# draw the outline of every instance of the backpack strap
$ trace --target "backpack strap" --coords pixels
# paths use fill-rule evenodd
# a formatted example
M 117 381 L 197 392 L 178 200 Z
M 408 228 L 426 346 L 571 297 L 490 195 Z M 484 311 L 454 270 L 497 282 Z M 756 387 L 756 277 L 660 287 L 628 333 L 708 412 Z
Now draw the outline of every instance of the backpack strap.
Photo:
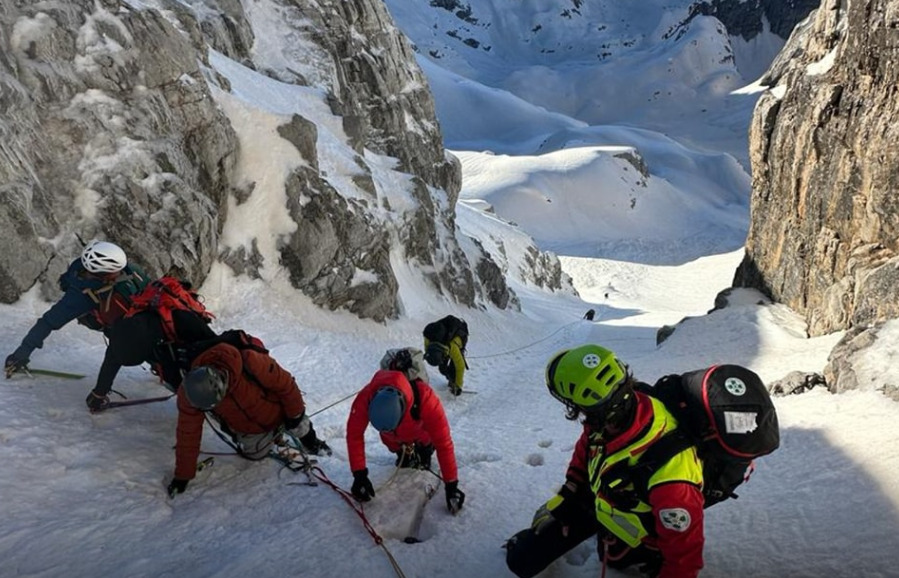
M 665 464 L 675 456 L 695 444 L 688 435 L 680 429 L 676 429 L 663 437 L 649 447 L 642 455 L 635 470 L 637 474 L 633 484 L 642 491 L 645 496 L 647 492 L 650 478 Z
M 636 506 L 637 501 L 645 501 L 648 493 L 649 480 L 658 470 L 672 458 L 695 444 L 684 432 L 677 428 L 651 445 L 641 456 L 636 465 L 629 465 L 626 459 L 612 466 L 603 474 L 603 492 L 611 496 L 623 507 Z
M 409 413 L 414 421 L 420 421 L 421 417 L 421 402 L 418 382 L 420 381 L 416 379 L 409 382 L 413 393 L 413 403 Z

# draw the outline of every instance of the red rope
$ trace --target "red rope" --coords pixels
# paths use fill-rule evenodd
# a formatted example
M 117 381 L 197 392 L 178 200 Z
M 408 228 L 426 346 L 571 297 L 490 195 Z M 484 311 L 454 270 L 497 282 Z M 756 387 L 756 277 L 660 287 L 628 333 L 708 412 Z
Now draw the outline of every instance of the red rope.
M 349 492 L 341 488 L 329 479 L 321 468 L 317 466 L 312 466 L 311 470 L 314 476 L 339 494 L 342 499 L 346 502 L 361 519 L 364 526 L 377 545 L 382 545 L 383 541 L 382 537 L 377 533 L 365 515 L 362 507 Z
M 609 543 L 604 537 L 602 540 L 603 547 L 603 551 L 601 573 L 600 578 L 605 578 L 606 576 L 607 562 L 609 554 Z
M 382 537 L 379 535 L 365 515 L 362 507 L 351 494 L 331 481 L 320 467 L 316 466 L 311 466 L 310 470 L 315 477 L 338 493 L 343 500 L 349 505 L 362 521 L 364 526 L 373 539 L 376 545 L 380 546 L 384 551 L 388 558 L 394 570 L 399 578 L 405 578 L 405 575 L 395 558 L 385 545 Z

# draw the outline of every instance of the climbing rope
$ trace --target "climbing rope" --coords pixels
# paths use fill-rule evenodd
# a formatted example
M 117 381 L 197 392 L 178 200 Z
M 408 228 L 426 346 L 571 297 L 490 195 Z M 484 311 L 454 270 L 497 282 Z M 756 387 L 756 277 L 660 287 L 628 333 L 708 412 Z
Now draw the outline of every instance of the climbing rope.
M 573 325 L 580 323 L 583 320 L 576 320 L 564 325 L 542 338 L 533 342 L 523 345 L 514 349 L 491 354 L 476 356 L 465 356 L 466 359 L 484 359 L 503 356 L 527 349 L 533 346 L 549 339 L 561 331 Z M 359 393 L 360 389 L 308 415 L 310 418 L 347 400 L 353 397 Z
M 478 356 L 468 356 L 469 359 L 482 359 L 503 356 L 529 348 L 550 338 L 564 329 L 570 326 L 581 322 L 581 320 L 577 320 L 560 327 L 548 335 L 538 340 L 514 349 L 497 353 Z
M 361 390 L 361 389 L 348 395 L 310 414 L 308 417 L 313 417 L 318 414 L 345 401 L 358 394 Z
M 365 515 L 362 505 L 348 492 L 329 479 L 322 469 L 315 464 L 311 469 L 313 476 L 332 489 L 349 505 L 361 520 L 366 530 L 372 538 L 376 545 L 382 548 L 389 560 L 393 569 L 399 578 L 405 578 L 405 574 L 397 561 L 385 544 L 383 538 L 379 535 Z
M 407 578 L 393 555 L 384 543 L 383 538 L 379 535 L 365 515 L 362 505 L 348 492 L 329 479 L 320 466 L 308 460 L 303 468 L 303 472 L 317 479 L 335 491 L 353 510 L 361 520 L 366 530 L 370 535 L 375 543 L 383 549 L 392 567 L 399 578 Z M 208 417 L 204 415 L 208 424 L 223 441 L 234 449 L 236 455 L 242 455 L 238 447 L 232 442 L 226 438 L 224 434 L 219 431 Z M 396 471 L 382 487 L 386 487 L 396 475 Z M 296 438 L 289 434 L 295 442 Z M 202 452 L 208 454 L 213 452 Z
M 396 478 L 401 468 L 401 462 L 396 465 L 396 466 L 393 472 L 387 480 L 377 489 L 376 494 L 381 492 L 391 484 Z

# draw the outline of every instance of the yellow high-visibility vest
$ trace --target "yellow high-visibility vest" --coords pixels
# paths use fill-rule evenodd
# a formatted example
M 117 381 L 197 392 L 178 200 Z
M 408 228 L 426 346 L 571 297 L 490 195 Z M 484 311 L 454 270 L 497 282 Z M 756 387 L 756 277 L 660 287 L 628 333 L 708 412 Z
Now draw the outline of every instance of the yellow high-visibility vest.
M 651 506 L 646 502 L 649 490 L 659 484 L 671 482 L 685 482 L 702 486 L 702 464 L 697 455 L 695 447 L 691 446 L 676 454 L 651 475 L 644 495 L 640 495 L 631 480 L 616 474 L 621 471 L 620 463 L 626 460 L 629 466 L 637 465 L 641 457 L 654 441 L 674 431 L 677 426 L 677 421 L 660 400 L 647 396 L 653 406 L 653 420 L 640 435 L 628 445 L 607 456 L 601 447 L 596 447 L 602 443 L 599 434 L 592 434 L 588 448 L 588 472 L 595 498 L 595 511 L 598 522 L 631 547 L 636 547 L 648 536 L 654 533 L 654 522 Z M 616 501 L 616 495 L 621 496 L 626 494 L 633 497 L 624 505 L 621 499 Z

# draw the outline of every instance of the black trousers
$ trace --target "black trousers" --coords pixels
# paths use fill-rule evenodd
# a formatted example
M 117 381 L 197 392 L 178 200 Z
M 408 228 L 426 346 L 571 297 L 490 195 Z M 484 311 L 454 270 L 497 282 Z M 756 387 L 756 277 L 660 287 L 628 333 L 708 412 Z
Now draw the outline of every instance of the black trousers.
M 561 524 L 555 523 L 537 535 L 531 527 L 517 533 L 507 542 L 506 562 L 510 570 L 520 578 L 530 578 L 537 575 L 553 562 L 581 543 L 597 533 L 596 527 L 568 527 L 567 536 L 563 535 Z
M 612 536 L 591 517 L 579 517 L 563 532 L 562 523 L 554 522 L 539 534 L 535 534 L 531 527 L 516 533 L 506 544 L 506 562 L 510 570 L 520 578 L 533 578 L 553 562 L 584 541 L 598 535 L 597 550 L 600 560 L 604 557 L 602 542 L 603 536 Z M 641 565 L 640 570 L 649 577 L 657 575 L 662 561 L 658 551 L 642 546 L 633 549 L 613 538 L 610 544 L 608 566 L 615 569 L 623 569 L 633 565 Z

